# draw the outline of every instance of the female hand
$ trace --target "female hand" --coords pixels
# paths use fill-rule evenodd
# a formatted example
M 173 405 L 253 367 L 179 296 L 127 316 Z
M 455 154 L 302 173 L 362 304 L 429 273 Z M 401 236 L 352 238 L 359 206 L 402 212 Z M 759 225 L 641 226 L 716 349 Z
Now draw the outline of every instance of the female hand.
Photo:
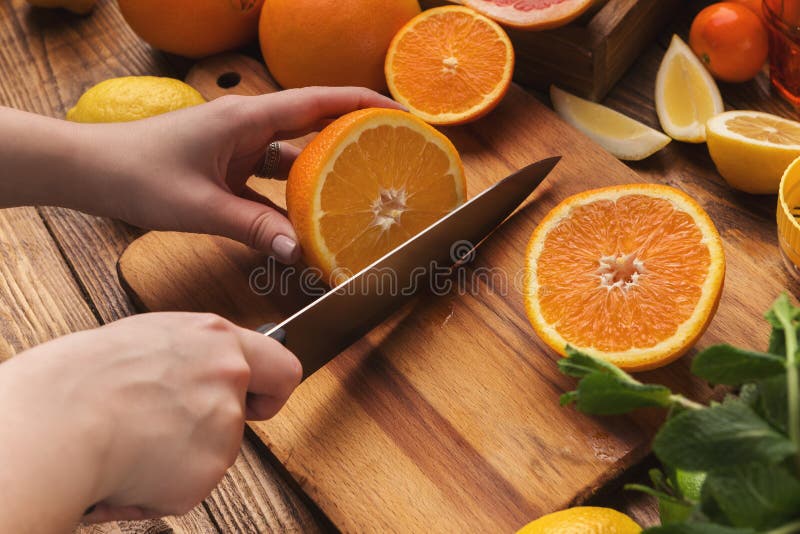
M 105 124 L 75 124 L 0 107 L 0 156 L 3 178 L 0 182 L 0 206 L 51 204 L 116 218 L 147 229 L 183 231 L 221 235 L 274 255 L 280 262 L 291 263 L 299 259 L 300 251 L 292 225 L 272 203 L 246 186 L 247 179 L 261 167 L 270 142 L 299 137 L 318 130 L 338 116 L 365 107 L 401 107 L 393 101 L 368 89 L 320 87 L 291 90 L 254 97 L 225 96 L 212 102 L 136 122 Z M 299 150 L 282 142 L 281 161 L 276 178 L 285 178 Z
M 307 88 L 254 97 L 224 97 L 207 104 L 133 123 L 111 125 L 95 129 L 96 145 L 107 144 L 111 158 L 107 163 L 124 171 L 121 180 L 100 176 L 101 198 L 108 199 L 108 204 L 97 210 L 144 228 L 198 232 L 226 236 L 273 255 L 282 263 L 294 263 L 300 255 L 296 234 L 286 217 L 268 200 L 246 186 L 246 180 L 262 166 L 267 148 L 271 142 L 299 137 L 320 129 L 337 116 L 365 107 L 400 107 L 389 99 L 366 89 L 348 88 Z M 275 178 L 285 178 L 299 150 L 291 145 L 282 142 L 280 163 Z
M 245 419 L 267 419 L 277 412 L 301 380 L 301 364 L 286 348 L 270 338 L 236 326 L 214 315 L 163 313 L 134 316 L 91 331 L 81 332 L 49 342 L 17 356 L 0 366 L 0 428 L 4 428 L 0 448 L 0 487 L 4 488 L 0 527 L 1 532 L 22 532 L 36 524 L 36 531 L 63 530 L 77 522 L 88 506 L 99 503 L 86 520 L 138 519 L 187 512 L 209 494 L 238 455 Z

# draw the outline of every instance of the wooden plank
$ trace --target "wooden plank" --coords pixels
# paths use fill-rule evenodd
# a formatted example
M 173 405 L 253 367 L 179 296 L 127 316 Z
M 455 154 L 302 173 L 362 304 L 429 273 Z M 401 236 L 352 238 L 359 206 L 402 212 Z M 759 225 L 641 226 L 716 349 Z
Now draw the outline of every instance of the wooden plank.
M 0 297 L 0 362 L 31 347 L 74 331 L 97 327 L 96 322 L 78 287 L 54 242 L 34 208 L 0 209 Z
M 110 77 L 138 74 L 182 76 L 188 65 L 186 61 L 155 52 L 140 41 L 125 24 L 113 1 L 101 2 L 90 17 L 78 17 L 60 10 L 33 9 L 23 0 L 0 2 L 0 104 L 61 118 L 88 87 Z M 115 265 L 119 254 L 140 232 L 120 222 L 85 215 L 57 208 L 41 208 L 40 213 L 67 261 L 66 270 L 75 274 L 80 284 L 73 285 L 80 298 L 84 292 L 92 304 L 83 306 L 91 321 L 85 324 L 75 322 L 68 326 L 55 322 L 50 335 L 61 335 L 77 329 L 98 326 L 92 312 L 103 322 L 114 321 L 135 311 L 117 282 Z M 209 499 L 209 509 L 218 495 L 225 494 L 230 507 L 212 507 L 223 515 L 212 520 L 204 506 L 198 506 L 186 516 L 155 521 L 114 523 L 102 527 L 123 532 L 215 532 L 215 523 L 230 525 L 248 522 L 264 526 L 263 530 L 280 530 L 282 526 L 302 525 L 302 530 L 313 530 L 314 522 L 325 522 L 322 518 L 311 519 L 306 504 L 282 478 L 264 462 L 242 463 L 241 457 Z M 26 340 L 25 321 L 8 311 L 4 315 L 0 354 L 9 354 L 45 340 L 35 337 Z M 264 485 L 263 489 L 274 501 L 247 499 L 253 488 L 240 485 L 254 480 Z M 33 209 L 25 212 L 41 224 L 41 220 Z M 9 295 L 9 306 L 14 305 L 16 296 Z M 80 310 L 80 306 L 74 305 L 65 309 Z M 32 277 L 47 276 L 37 271 Z
M 593 419 L 558 407 L 557 396 L 574 383 L 556 371 L 552 354 L 531 333 L 519 295 L 513 290 L 506 294 L 486 290 L 443 297 L 424 296 L 305 382 L 275 420 L 251 425 L 310 496 L 342 530 L 368 528 L 513 530 L 535 516 L 583 501 L 646 454 L 649 437 L 660 419 L 649 412 L 630 418 Z M 561 198 L 593 186 L 641 180 L 630 170 L 559 120 L 518 87 L 513 87 L 503 104 L 484 121 L 446 131 L 464 157 L 470 191 L 473 195 L 517 167 L 570 147 L 559 167 L 530 204 L 485 242 L 469 272 L 485 268 L 501 268 L 507 273 L 521 273 L 524 244 L 538 220 Z M 249 328 L 287 315 L 304 301 L 296 293 L 262 296 L 254 293 L 249 277 L 266 260 L 246 247 L 218 238 L 151 232 L 135 242 L 120 260 L 120 272 L 141 305 L 150 310 L 183 309 L 215 311 Z M 766 335 L 766 324 L 759 320 L 764 298 L 741 299 L 741 293 L 749 289 L 749 278 L 734 268 L 720 311 L 700 346 L 724 340 L 738 342 L 748 338 L 747 330 Z M 644 379 L 664 383 L 695 398 L 706 399 L 712 394 L 707 386 L 689 376 L 687 358 L 662 370 L 643 374 Z M 728 246 L 730 262 L 741 262 L 749 252 L 734 244 Z M 771 281 L 775 289 L 785 282 L 786 274 Z M 652 522 L 652 505 L 642 509 Z

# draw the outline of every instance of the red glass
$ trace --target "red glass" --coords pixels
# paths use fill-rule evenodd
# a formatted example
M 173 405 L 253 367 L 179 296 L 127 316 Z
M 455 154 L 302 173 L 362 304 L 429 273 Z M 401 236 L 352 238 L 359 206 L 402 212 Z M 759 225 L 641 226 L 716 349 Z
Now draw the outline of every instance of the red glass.
M 767 28 L 769 37 L 770 78 L 773 85 L 784 97 L 795 105 L 800 107 L 800 0 L 763 0 L 763 13 Z

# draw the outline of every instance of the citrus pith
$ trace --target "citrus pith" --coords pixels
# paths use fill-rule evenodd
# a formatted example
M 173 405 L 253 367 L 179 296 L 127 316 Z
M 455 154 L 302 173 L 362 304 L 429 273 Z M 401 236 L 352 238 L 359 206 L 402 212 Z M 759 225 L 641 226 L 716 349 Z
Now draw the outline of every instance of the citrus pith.
M 334 285 L 354 274 L 430 225 L 463 202 L 466 197 L 466 183 L 462 164 L 456 149 L 445 136 L 421 120 L 405 112 L 385 109 L 367 109 L 345 115 L 323 130 L 299 156 L 291 170 L 287 186 L 287 204 L 289 217 L 298 234 L 307 263 L 322 270 L 324 281 Z
M 710 218 L 691 197 L 672 187 L 649 184 L 633 184 L 591 190 L 566 199 L 550 212 L 534 231 L 527 249 L 525 290 L 527 314 L 535 330 L 544 342 L 563 356 L 567 344 L 633 372 L 662 366 L 681 356 L 694 344 L 710 323 L 719 300 L 724 280 L 725 262 L 721 240 Z

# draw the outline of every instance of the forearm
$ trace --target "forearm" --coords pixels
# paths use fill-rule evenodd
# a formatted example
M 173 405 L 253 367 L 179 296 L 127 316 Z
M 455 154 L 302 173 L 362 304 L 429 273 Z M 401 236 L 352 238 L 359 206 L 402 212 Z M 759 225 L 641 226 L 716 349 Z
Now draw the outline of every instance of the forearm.
M 96 467 L 90 461 L 94 447 L 93 436 L 80 428 L 84 425 L 79 414 L 75 417 L 65 416 L 66 407 L 52 405 L 46 392 L 39 391 L 40 384 L 35 374 L 28 371 L 22 363 L 13 360 L 0 365 L 0 484 L 0 494 L 3 502 L 0 508 L 0 532 L 70 532 L 93 499 Z
M 103 211 L 95 207 L 99 194 L 113 169 L 109 163 L 107 134 L 113 131 L 113 127 L 106 125 L 86 125 L 69 122 L 7 108 L 0 107 L 0 207 L 9 207 L 31 205 L 54 205 L 90 211 Z

